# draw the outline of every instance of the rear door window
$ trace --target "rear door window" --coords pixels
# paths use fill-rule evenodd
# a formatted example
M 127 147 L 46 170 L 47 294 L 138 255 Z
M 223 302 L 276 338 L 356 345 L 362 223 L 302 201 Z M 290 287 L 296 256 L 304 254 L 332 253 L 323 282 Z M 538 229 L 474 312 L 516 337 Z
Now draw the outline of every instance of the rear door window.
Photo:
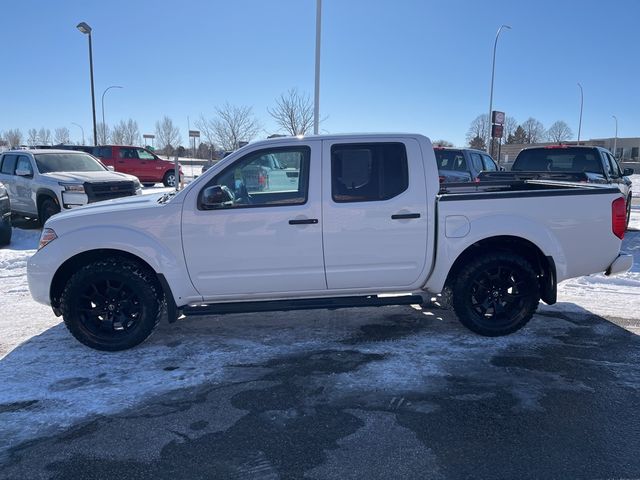
M 12 154 L 4 155 L 2 165 L 0 169 L 1 173 L 9 175 L 13 175 L 14 174 L 17 161 L 17 155 Z
M 332 198 L 336 203 L 377 201 L 387 200 L 399 195 L 408 188 L 408 163 L 406 149 L 404 143 L 368 143 L 364 144 L 334 144 L 331 149 Z
M 90 153 L 99 158 L 103 158 L 108 159 L 112 158 L 112 148 L 110 147 L 94 147 Z

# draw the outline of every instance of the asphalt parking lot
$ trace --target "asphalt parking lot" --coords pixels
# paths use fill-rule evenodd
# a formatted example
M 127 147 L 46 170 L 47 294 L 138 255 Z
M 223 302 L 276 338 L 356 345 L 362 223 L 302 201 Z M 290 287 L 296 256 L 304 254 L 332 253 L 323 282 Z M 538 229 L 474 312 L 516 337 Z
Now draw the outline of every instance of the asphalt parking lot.
M 599 317 L 587 312 L 538 314 L 525 330 L 508 337 L 491 339 L 475 336 L 460 326 L 451 312 L 434 306 L 420 310 L 411 307 L 240 315 L 183 319 L 174 325 L 164 324 L 149 341 L 137 349 L 116 354 L 96 353 L 76 343 L 59 323 L 16 348 L 3 359 L 2 367 L 39 384 L 43 393 L 31 401 L 0 405 L 0 412 L 12 415 L 16 430 L 0 432 L 0 443 L 9 447 L 0 458 L 0 478 L 117 478 L 121 479 L 232 478 L 336 478 L 640 478 L 640 337 L 625 328 L 636 327 L 638 322 Z M 53 410 L 62 415 L 102 402 L 111 403 L 115 413 L 96 413 L 66 428 L 63 420 L 51 423 L 49 434 L 23 442 L 14 441 L 25 429 L 40 428 Z M 50 352 L 69 350 L 65 365 L 55 365 Z M 142 392 L 155 390 L 163 384 L 161 393 L 135 398 Z

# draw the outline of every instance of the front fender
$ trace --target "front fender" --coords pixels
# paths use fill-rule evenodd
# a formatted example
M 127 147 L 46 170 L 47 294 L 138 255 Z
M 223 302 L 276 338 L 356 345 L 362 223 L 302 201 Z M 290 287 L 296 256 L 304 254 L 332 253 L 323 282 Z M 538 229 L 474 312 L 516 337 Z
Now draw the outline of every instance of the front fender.
M 537 246 L 545 256 L 553 257 L 558 278 L 565 278 L 567 270 L 566 256 L 561 244 L 550 228 L 544 224 L 525 217 L 521 217 L 513 215 L 494 215 L 480 218 L 469 222 L 469 229 L 466 235 L 456 238 L 446 237 L 446 217 L 442 219 L 444 223 L 439 230 L 437 242 L 436 261 L 432 272 L 425 286 L 426 290 L 437 293 L 442 291 L 451 268 L 459 256 L 472 245 L 480 241 L 494 237 L 507 236 L 521 238 L 530 242 Z M 460 219 L 456 219 L 457 224 Z
M 178 306 L 202 299 L 191 283 L 184 262 L 179 231 L 160 241 L 152 235 L 131 227 L 110 225 L 105 227 L 97 226 L 83 227 L 65 232 L 34 255 L 29 262 L 29 272 L 30 280 L 40 284 L 48 284 L 47 291 L 56 272 L 64 263 L 75 256 L 96 250 L 106 249 L 124 252 L 139 258 L 148 264 L 155 272 L 163 275 Z

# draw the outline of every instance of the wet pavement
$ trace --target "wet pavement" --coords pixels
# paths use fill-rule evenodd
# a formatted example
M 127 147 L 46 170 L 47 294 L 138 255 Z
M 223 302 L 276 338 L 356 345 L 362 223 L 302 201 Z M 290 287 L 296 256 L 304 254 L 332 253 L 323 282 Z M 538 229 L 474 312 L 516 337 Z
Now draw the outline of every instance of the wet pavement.
M 543 478 L 640 478 L 640 337 L 624 328 L 634 321 L 601 318 L 588 312 L 538 314 L 522 332 L 495 340 L 476 336 L 460 326 L 451 312 L 432 306 L 420 310 L 409 307 L 240 315 L 184 319 L 173 325 L 164 325 L 149 341 L 135 350 L 135 355 L 148 358 L 122 368 L 122 361 L 130 362 L 132 353 L 98 354 L 68 340 L 62 326 L 55 326 L 35 342 L 22 344 L 0 363 L 35 357 L 34 362 L 45 362 L 47 357 L 37 357 L 24 350 L 41 348 L 49 335 L 58 340 L 50 349 L 71 349 L 94 366 L 78 375 L 73 363 L 45 370 L 37 370 L 45 387 L 37 397 L 0 405 L 0 425 L 12 426 L 11 436 L 0 437 L 0 478 L 236 479 Z M 152 394 L 130 394 L 124 372 L 140 367 L 145 374 L 135 377 L 143 392 L 146 374 Z M 82 410 L 68 425 L 52 414 L 61 408 Z M 88 398 L 97 402 L 107 394 L 113 408 L 92 411 Z M 48 401 L 63 392 L 68 403 Z M 166 388 L 157 390 L 159 379 Z M 93 369 L 97 378 L 86 376 Z

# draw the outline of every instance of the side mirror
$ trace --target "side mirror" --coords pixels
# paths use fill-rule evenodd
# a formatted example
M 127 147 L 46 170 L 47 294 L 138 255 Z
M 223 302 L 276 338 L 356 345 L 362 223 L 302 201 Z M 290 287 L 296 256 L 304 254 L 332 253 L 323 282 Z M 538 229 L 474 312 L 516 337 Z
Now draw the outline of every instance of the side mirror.
M 108 170 L 111 171 L 115 171 L 115 168 L 114 167 L 109 165 L 105 165 Z
M 14 172 L 17 176 L 30 178 L 33 177 L 33 173 L 31 170 L 23 169 L 18 169 Z
M 205 209 L 216 209 L 233 206 L 235 198 L 234 194 L 228 187 L 221 185 L 216 185 L 205 188 L 202 195 L 201 206 Z
M 500 166 L 499 169 L 499 171 L 504 172 L 502 171 L 506 171 L 506 168 L 504 166 Z
M 623 176 L 629 176 L 634 174 L 635 173 L 635 169 L 633 168 L 624 168 L 623 172 Z

